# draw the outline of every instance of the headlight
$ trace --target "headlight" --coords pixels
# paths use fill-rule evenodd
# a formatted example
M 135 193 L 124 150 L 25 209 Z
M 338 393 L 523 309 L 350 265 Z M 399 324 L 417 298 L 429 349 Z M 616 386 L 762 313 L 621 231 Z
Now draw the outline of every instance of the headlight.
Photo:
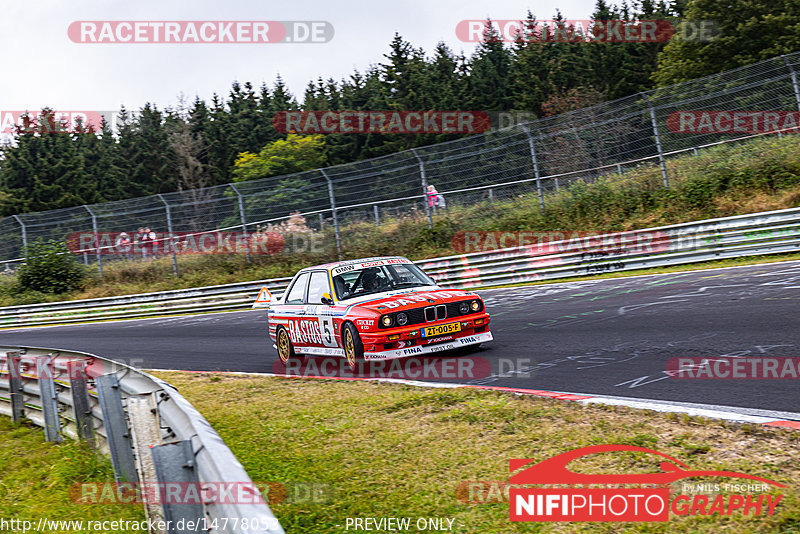
M 381 323 L 384 327 L 388 327 L 392 325 L 392 318 L 390 315 L 382 316 Z
M 459 304 L 459 310 L 461 314 L 465 314 L 468 313 L 469 309 L 469 305 L 470 304 L 465 301 L 464 301 Z
M 396 318 L 398 325 L 403 326 L 407 324 L 408 320 L 407 314 L 406 314 L 402 312 L 397 314 Z
M 480 308 L 480 302 L 476 300 L 471 302 L 470 306 L 473 312 L 474 311 L 478 311 Z

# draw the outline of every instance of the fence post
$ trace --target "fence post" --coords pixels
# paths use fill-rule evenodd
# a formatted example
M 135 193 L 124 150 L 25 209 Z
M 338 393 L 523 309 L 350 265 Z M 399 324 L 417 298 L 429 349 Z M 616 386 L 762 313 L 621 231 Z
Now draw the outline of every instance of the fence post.
M 155 195 L 164 203 L 165 207 L 167 224 L 169 236 L 169 246 L 171 251 L 173 267 L 173 276 L 176 277 L 178 276 L 177 262 L 175 249 L 173 237 L 173 231 L 171 217 L 171 212 L 170 207 L 166 200 L 163 198 L 162 194 Z M 155 256 L 155 249 L 154 251 L 153 251 Z
M 791 78 L 795 97 L 798 110 L 800 110 L 800 88 L 798 85 L 797 75 L 793 65 L 789 61 L 785 54 L 780 57 L 782 57 L 787 67 L 790 71 Z
M 324 226 L 324 219 L 322 213 L 318 213 L 319 221 L 320 231 L 322 231 Z
M 88 389 L 88 383 L 89 377 L 85 370 L 86 360 L 72 360 L 67 363 L 67 368 L 73 405 L 73 409 L 78 436 L 89 444 L 94 449 L 92 414 Z
M 118 377 L 113 374 L 99 375 L 95 380 L 95 384 L 99 402 L 102 412 L 116 482 L 138 482 L 138 475 L 135 465 L 130 433 L 125 412 L 122 403 Z
M 43 417 L 45 437 L 46 441 L 51 442 L 61 442 L 61 428 L 59 416 L 58 403 L 57 395 L 55 390 L 53 357 L 48 356 L 48 361 L 43 365 L 37 362 L 36 370 L 38 377 L 38 383 Z
M 427 189 L 427 183 L 424 164 L 422 160 L 418 154 L 416 149 L 412 147 L 411 151 L 419 162 L 419 166 L 421 181 L 422 188 L 423 192 L 424 204 L 429 224 L 429 228 L 433 229 L 433 225 L 431 211 Z
M 377 227 L 381 227 L 380 226 L 379 209 L 377 204 L 373 206 L 374 208 L 374 214 L 376 225 Z
M 338 258 L 341 262 L 342 258 L 340 231 L 338 221 L 338 216 L 335 201 L 333 186 L 332 181 L 324 169 L 320 169 L 321 174 L 323 175 L 327 182 L 329 195 L 329 199 L 332 211 L 335 236 Z
M 244 236 L 246 245 L 246 262 L 250 264 L 251 258 L 250 254 L 251 254 L 249 237 L 247 229 L 246 220 L 243 202 L 243 198 L 238 189 L 232 184 L 228 184 L 233 190 L 236 194 L 238 198 L 238 203 L 239 207 L 241 224 L 243 229 Z
M 659 157 L 660 166 L 665 188 L 669 188 L 668 177 L 659 132 L 654 108 L 651 101 L 644 92 L 640 93 L 648 105 L 651 121 Z
M 98 270 L 100 278 L 102 279 L 102 267 L 101 252 L 99 246 L 99 237 L 98 233 L 96 217 L 92 210 L 86 205 L 82 205 L 89 213 L 91 217 L 94 236 L 94 242 L 96 254 L 96 258 L 98 266 Z
M 19 422 L 24 418 L 24 395 L 22 383 L 21 366 L 21 357 L 19 352 L 7 352 L 8 382 L 12 413 L 12 421 Z
M 536 179 L 536 185 L 542 214 L 545 214 L 545 205 L 541 182 L 540 174 L 533 137 L 530 131 L 526 126 L 521 126 L 527 135 L 529 147 L 534 170 L 534 175 Z
M 23 252 L 22 256 L 25 257 L 27 256 L 27 239 L 26 226 L 16 214 L 11 216 L 20 224 L 21 228 L 22 236 Z

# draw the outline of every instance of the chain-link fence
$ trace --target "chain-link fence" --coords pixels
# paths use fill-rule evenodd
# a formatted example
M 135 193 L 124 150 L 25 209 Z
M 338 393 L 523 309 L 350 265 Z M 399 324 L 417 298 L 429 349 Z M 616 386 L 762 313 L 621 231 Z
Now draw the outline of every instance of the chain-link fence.
M 433 185 L 448 203 L 468 204 L 523 194 L 538 194 L 541 210 L 546 209 L 548 194 L 577 181 L 590 182 L 605 174 L 620 173 L 644 162 L 660 163 L 662 187 L 670 186 L 665 159 L 715 144 L 741 140 L 770 131 L 788 130 L 797 125 L 800 102 L 797 74 L 800 69 L 800 51 L 722 73 L 515 126 L 367 160 L 311 171 L 207 188 L 8 217 L 0 219 L 0 263 L 20 262 L 25 244 L 37 238 L 64 240 L 79 233 L 94 235 L 134 230 L 145 225 L 166 235 L 235 230 L 247 235 L 265 226 L 301 216 L 314 231 L 331 224 L 336 230 L 345 222 L 374 220 L 377 225 L 386 217 L 413 211 L 427 214 L 430 224 L 432 209 L 426 195 L 427 185 Z M 102 255 L 94 252 L 113 245 L 96 240 L 82 243 L 78 249 L 86 261 L 96 261 L 102 273 Z

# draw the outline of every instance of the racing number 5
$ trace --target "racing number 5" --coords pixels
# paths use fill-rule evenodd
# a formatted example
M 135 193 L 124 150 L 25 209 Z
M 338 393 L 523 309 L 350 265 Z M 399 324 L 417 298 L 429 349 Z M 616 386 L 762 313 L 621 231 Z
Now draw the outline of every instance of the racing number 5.
M 322 340 L 323 344 L 327 347 L 335 347 L 336 345 L 334 333 L 333 317 L 328 316 L 326 317 L 319 317 L 320 331 L 322 335 Z

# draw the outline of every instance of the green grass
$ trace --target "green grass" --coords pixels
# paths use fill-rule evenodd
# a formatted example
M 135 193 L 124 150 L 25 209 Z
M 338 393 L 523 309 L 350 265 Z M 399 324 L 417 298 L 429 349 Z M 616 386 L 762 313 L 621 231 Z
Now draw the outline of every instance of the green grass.
M 139 505 L 88 505 L 74 502 L 72 497 L 80 494 L 79 485 L 83 483 L 113 482 L 113 471 L 108 457 L 99 457 L 89 448 L 79 442 L 65 441 L 61 445 L 46 442 L 41 428 L 28 423 L 14 424 L 8 417 L 0 416 L 0 518 L 7 520 L 16 519 L 37 522 L 43 517 L 53 520 L 75 520 L 92 521 L 117 520 L 142 522 L 145 518 L 143 508 Z M 83 530 L 68 529 L 63 531 L 92 532 L 87 528 Z M 125 530 L 121 532 L 147 532 L 136 530 Z M 8 533 L 14 530 L 1 530 Z
M 458 231 L 619 232 L 698 220 L 800 206 L 800 147 L 793 136 L 761 138 L 738 144 L 720 145 L 703 150 L 697 156 L 684 155 L 666 161 L 671 187 L 664 190 L 659 166 L 647 164 L 631 169 L 622 175 L 612 174 L 590 183 L 562 181 L 561 190 L 546 195 L 547 212 L 542 215 L 533 186 L 511 198 L 490 202 L 466 203 L 453 194 L 448 199 L 448 210 L 435 216 L 433 228 L 429 228 L 424 212 L 384 218 L 379 228 L 371 220 L 344 222 L 341 229 L 343 254 L 346 259 L 378 255 L 403 255 L 416 259 L 456 254 L 452 239 Z M 301 267 L 336 260 L 334 233 L 329 224 L 324 231 L 315 235 L 323 245 L 321 251 L 296 254 L 283 253 L 270 256 L 254 256 L 251 264 L 241 255 L 212 255 L 179 258 L 179 277 L 173 277 L 171 257 L 150 261 L 118 261 L 105 264 L 103 280 L 98 279 L 93 257 L 87 268 L 91 275 L 83 290 L 57 296 L 17 289 L 15 276 L 0 276 L 0 305 L 7 305 L 108 296 L 203 286 L 293 275 Z
M 800 532 L 800 494 L 795 484 L 800 477 L 797 452 L 800 441 L 799 432 L 605 406 L 585 406 L 570 402 L 468 389 L 429 389 L 373 382 L 347 382 L 185 373 L 157 373 L 176 386 L 211 423 L 256 482 L 318 488 L 318 499 L 274 501 L 271 509 L 290 533 L 340 533 L 348 517 L 435 517 L 455 518 L 454 532 L 473 533 L 548 532 L 703 532 Z M 465 495 L 463 481 L 508 481 L 508 459 L 523 458 L 541 460 L 579 447 L 610 443 L 635 445 L 658 450 L 688 464 L 690 468 L 739 471 L 772 479 L 788 485 L 774 516 L 672 517 L 668 523 L 510 523 L 507 502 L 467 504 L 458 499 Z M 601 455 L 569 466 L 581 472 L 655 472 L 660 470 L 650 457 L 636 453 Z M 728 482 L 724 479 L 703 478 L 688 482 Z M 680 482 L 672 487 L 680 494 Z

